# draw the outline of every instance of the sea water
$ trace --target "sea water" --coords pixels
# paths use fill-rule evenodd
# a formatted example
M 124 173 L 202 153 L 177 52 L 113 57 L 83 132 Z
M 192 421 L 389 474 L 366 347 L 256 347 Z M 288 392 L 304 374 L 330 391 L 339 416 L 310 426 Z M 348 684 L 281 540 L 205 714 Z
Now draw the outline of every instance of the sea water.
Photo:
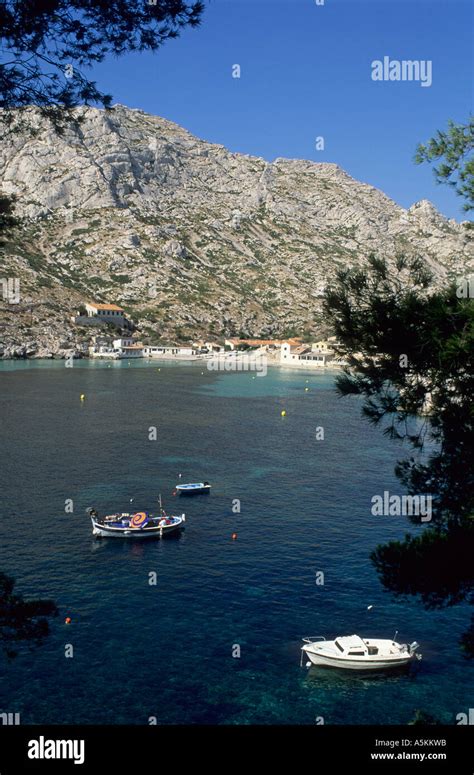
M 361 417 L 361 401 L 336 397 L 333 374 L 270 368 L 264 379 L 250 373 L 215 373 L 198 364 L 135 361 L 114 363 L 77 361 L 71 369 L 59 361 L 0 363 L 2 464 L 0 474 L 2 496 L 0 570 L 15 577 L 17 591 L 27 597 L 53 598 L 61 610 L 43 644 L 8 661 L 0 655 L 0 711 L 20 713 L 22 724 L 317 724 L 405 724 L 422 708 L 449 725 L 472 704 L 472 673 L 457 644 L 470 619 L 467 605 L 427 612 L 414 598 L 398 599 L 383 588 L 368 557 L 377 544 L 423 529 L 410 525 L 404 516 L 373 516 L 370 499 L 383 490 L 404 494 L 393 472 L 396 460 L 409 454 L 409 449 L 387 439 Z M 399 642 L 419 641 L 424 659 L 407 673 L 369 676 L 300 666 L 301 638 L 308 635 L 334 636 L 356 633 L 366 636 L 392 638 L 397 629 Z M 186 513 L 186 530 L 180 537 L 147 542 L 94 539 L 85 509 L 93 505 L 100 512 L 155 510 L 159 493 L 169 513 Z M 212 482 L 212 494 L 183 499 L 173 495 L 175 484 L 205 480 Z

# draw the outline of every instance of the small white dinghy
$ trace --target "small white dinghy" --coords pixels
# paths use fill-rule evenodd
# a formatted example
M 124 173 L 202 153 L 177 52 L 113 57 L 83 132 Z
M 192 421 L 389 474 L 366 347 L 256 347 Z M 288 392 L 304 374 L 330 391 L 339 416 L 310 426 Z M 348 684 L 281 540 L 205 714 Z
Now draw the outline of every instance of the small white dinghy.
M 193 483 L 189 483 L 176 485 L 175 490 L 179 495 L 209 494 L 211 489 L 211 485 L 207 482 Z
M 301 648 L 302 652 L 301 660 L 304 652 L 310 660 L 306 666 L 315 665 L 355 670 L 382 670 L 399 667 L 406 665 L 415 659 L 421 659 L 421 655 L 415 653 L 420 645 L 415 641 L 409 645 L 386 639 L 366 639 L 357 635 L 339 636 L 333 640 L 327 640 L 321 636 L 315 636 L 303 638 L 304 644 Z

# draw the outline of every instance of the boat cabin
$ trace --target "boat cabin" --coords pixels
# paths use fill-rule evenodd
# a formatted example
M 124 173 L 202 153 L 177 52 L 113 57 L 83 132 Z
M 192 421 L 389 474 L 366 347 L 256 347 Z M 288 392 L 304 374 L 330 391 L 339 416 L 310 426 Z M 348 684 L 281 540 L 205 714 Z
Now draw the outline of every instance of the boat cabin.
M 353 656 L 361 656 L 374 655 L 378 653 L 378 648 L 375 646 L 370 646 L 357 635 L 351 635 L 353 636 L 338 637 L 334 642 L 336 647 L 343 655 L 348 657 Z

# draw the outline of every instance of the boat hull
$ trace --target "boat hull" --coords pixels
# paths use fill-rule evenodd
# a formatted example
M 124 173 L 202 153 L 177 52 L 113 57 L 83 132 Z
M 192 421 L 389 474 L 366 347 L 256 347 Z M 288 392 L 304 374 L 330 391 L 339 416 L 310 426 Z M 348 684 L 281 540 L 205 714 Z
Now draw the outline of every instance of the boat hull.
M 421 655 L 415 653 L 420 645 L 415 641 L 409 645 L 399 643 L 394 640 L 375 638 L 363 638 L 356 634 L 340 636 L 333 640 L 327 640 L 322 636 L 312 636 L 303 638 L 302 655 L 306 654 L 310 661 L 307 666 L 312 664 L 317 666 L 364 672 L 372 671 L 391 670 L 404 667 L 415 659 L 421 659 Z
M 182 489 L 177 485 L 176 490 L 180 496 L 191 496 L 201 494 L 209 494 L 211 487 L 209 486 L 205 486 L 201 488 L 190 488 Z
M 93 534 L 97 537 L 102 537 L 120 539 L 142 540 L 159 539 L 169 535 L 179 533 L 184 527 L 184 519 L 175 524 L 162 526 L 144 528 L 116 527 L 107 526 L 97 522 L 92 518 Z
M 361 659 L 352 659 L 332 657 L 305 651 L 307 656 L 313 665 L 341 669 L 357 671 L 375 671 L 399 668 L 408 665 L 412 660 L 413 656 L 398 657 L 391 659 L 383 659 L 370 661 Z

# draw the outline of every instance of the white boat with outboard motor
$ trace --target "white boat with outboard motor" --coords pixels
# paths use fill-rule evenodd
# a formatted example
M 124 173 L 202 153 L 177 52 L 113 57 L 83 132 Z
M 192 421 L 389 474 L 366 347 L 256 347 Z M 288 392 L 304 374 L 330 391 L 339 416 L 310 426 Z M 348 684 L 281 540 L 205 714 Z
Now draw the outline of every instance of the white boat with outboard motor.
M 193 483 L 189 483 L 176 485 L 175 489 L 178 494 L 181 495 L 209 494 L 211 487 L 210 483 L 206 481 L 205 482 Z
M 86 509 L 92 523 L 92 534 L 97 537 L 128 538 L 132 539 L 161 538 L 167 535 L 181 531 L 185 526 L 185 514 L 177 515 L 167 515 L 162 506 L 160 495 L 159 502 L 159 514 L 154 515 L 145 511 L 130 513 L 125 512 L 112 514 L 101 517 L 95 508 Z
M 420 645 L 415 641 L 410 644 L 401 644 L 396 641 L 397 633 L 395 633 L 394 640 L 369 638 L 363 638 L 358 635 L 339 636 L 332 640 L 327 640 L 322 636 L 311 636 L 303 638 L 304 644 L 301 648 L 301 664 L 303 659 L 303 653 L 307 655 L 310 661 L 306 663 L 307 668 L 313 665 L 354 670 L 382 670 L 404 666 L 417 659 L 422 659 L 421 655 L 416 653 Z

